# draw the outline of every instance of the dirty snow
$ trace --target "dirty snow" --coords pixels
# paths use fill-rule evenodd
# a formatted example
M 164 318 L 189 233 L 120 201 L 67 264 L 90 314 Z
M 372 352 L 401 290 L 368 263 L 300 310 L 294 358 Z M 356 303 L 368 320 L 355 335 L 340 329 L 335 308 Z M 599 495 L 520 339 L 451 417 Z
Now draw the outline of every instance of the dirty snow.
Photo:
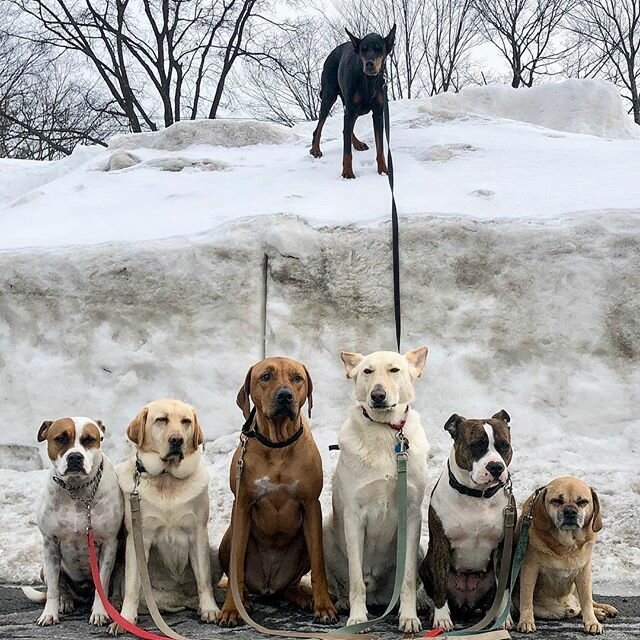
M 340 114 L 325 126 L 324 157 L 318 161 L 307 155 L 313 122 L 288 130 L 261 123 L 191 123 L 182 131 L 128 137 L 110 149 L 82 148 L 58 163 L 0 162 L 0 391 L 3 407 L 0 443 L 22 446 L 12 462 L 0 455 L 6 466 L 31 469 L 34 457 L 26 454 L 42 420 L 77 413 L 103 419 L 108 427 L 106 449 L 114 461 L 128 452 L 123 430 L 142 404 L 159 396 L 177 396 L 197 406 L 206 434 L 211 476 L 211 541 L 218 544 L 229 515 L 228 465 L 242 419 L 234 399 L 248 366 L 261 357 L 260 322 L 263 300 L 263 257 L 267 253 L 267 354 L 288 354 L 307 363 L 315 382 L 314 433 L 325 462 L 324 509 L 328 510 L 335 455 L 328 453 L 351 397 L 351 383 L 345 380 L 338 351 L 393 348 L 387 183 L 375 173 L 374 151 L 355 154 L 356 181 L 340 180 Z M 600 493 L 605 519 L 593 572 L 599 592 L 639 592 L 640 551 L 637 532 L 640 492 L 637 474 L 640 385 L 640 194 L 637 188 L 640 143 L 631 127 L 626 135 L 610 90 L 585 82 L 582 101 L 590 107 L 578 111 L 580 83 L 531 89 L 531 103 L 514 106 L 528 91 L 481 88 L 493 106 L 482 111 L 466 93 L 432 109 L 425 100 L 391 105 L 402 249 L 403 348 L 431 347 L 424 380 L 417 382 L 417 405 L 433 448 L 428 481 L 433 486 L 451 442 L 441 427 L 452 412 L 483 418 L 504 407 L 513 416 L 515 490 L 520 504 L 534 488 L 558 475 L 578 474 Z M 37 577 L 41 545 L 33 508 L 46 472 L 1 469 L 0 581 L 31 581 Z M 555 105 L 555 122 L 535 117 L 535 102 Z M 564 129 L 592 127 L 588 135 L 544 128 L 564 122 Z M 361 137 L 371 143 L 370 119 L 359 122 Z

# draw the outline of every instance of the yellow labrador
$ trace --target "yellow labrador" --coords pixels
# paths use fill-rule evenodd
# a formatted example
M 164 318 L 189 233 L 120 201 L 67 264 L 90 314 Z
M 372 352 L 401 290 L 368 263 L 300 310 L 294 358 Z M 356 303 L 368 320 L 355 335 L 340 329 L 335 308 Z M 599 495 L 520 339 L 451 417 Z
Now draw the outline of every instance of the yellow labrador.
M 127 428 L 127 436 L 136 445 L 136 454 L 117 468 L 119 483 L 125 497 L 125 523 L 127 531 L 124 596 L 121 615 L 133 622 L 137 618 L 140 590 L 140 585 L 131 530 L 131 513 L 127 495 L 133 490 L 136 465 L 140 473 L 139 487 L 144 545 L 155 597 L 159 608 L 166 611 L 174 611 L 186 608 L 198 608 L 202 621 L 210 623 L 216 621 L 219 611 L 213 596 L 211 557 L 207 528 L 209 513 L 209 476 L 201 455 L 201 447 L 204 437 L 195 411 L 191 406 L 176 400 L 158 400 L 144 406 Z M 120 631 L 118 625 L 112 625 L 110 632 L 114 634 Z
M 592 552 L 598 533 L 603 527 L 598 496 L 586 483 L 574 477 L 561 477 L 552 481 L 537 495 L 533 509 L 529 543 L 520 576 L 519 611 L 518 631 L 528 633 L 536 631 L 535 618 L 562 619 L 575 617 L 582 613 L 585 633 L 601 634 L 603 630 L 602 620 L 617 615 L 617 610 L 612 606 L 594 602 L 592 596 Z M 535 494 L 528 498 L 523 508 L 523 516 L 528 513 Z M 522 515 L 518 525 L 518 533 L 522 525 Z

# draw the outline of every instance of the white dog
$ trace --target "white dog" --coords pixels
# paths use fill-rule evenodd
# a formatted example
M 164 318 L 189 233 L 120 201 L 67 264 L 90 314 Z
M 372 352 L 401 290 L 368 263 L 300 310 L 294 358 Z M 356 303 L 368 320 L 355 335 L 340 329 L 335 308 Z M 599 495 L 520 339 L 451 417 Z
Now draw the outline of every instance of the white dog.
M 120 486 L 127 499 L 133 489 L 136 466 L 140 474 L 139 488 L 144 546 L 156 603 L 161 610 L 174 611 L 187 607 L 198 608 L 202 621 L 209 623 L 216 622 L 219 611 L 213 595 L 211 557 L 207 528 L 209 513 L 209 475 L 202 459 L 200 447 L 204 438 L 196 413 L 191 406 L 176 400 L 159 400 L 144 407 L 128 427 L 127 435 L 136 446 L 136 455 L 117 467 Z M 131 508 L 125 498 L 125 523 L 127 531 L 124 598 L 121 612 L 123 617 L 132 622 L 136 622 L 140 592 L 140 583 L 132 534 Z M 110 633 L 117 634 L 122 630 L 115 624 L 110 627 Z
M 408 509 L 406 567 L 400 596 L 399 629 L 410 634 L 421 629 L 416 607 L 416 579 L 421 527 L 421 507 L 425 493 L 428 444 L 418 414 L 408 404 L 414 399 L 413 383 L 422 373 L 427 357 L 427 347 L 422 347 L 402 355 L 391 352 L 376 352 L 367 356 L 345 352 L 341 354 L 348 377 L 354 380 L 357 404 L 352 406 L 339 434 L 340 455 L 333 481 L 333 512 L 325 524 L 325 555 L 331 591 L 338 598 L 337 607 L 345 610 L 347 593 L 350 612 L 348 625 L 367 621 L 367 605 L 388 605 L 394 584 L 397 529 L 397 478 L 395 448 L 400 427 L 409 442 L 407 470 L 408 490 Z
M 101 445 L 105 429 L 101 422 L 82 417 L 67 417 L 52 421 L 45 421 L 38 431 L 38 442 L 47 442 L 47 452 L 52 464 L 45 491 L 38 509 L 37 518 L 44 544 L 44 562 L 43 575 L 47 588 L 46 594 L 25 586 L 22 590 L 31 601 L 47 602 L 37 624 L 42 626 L 58 624 L 60 613 L 68 613 L 74 610 L 76 601 L 82 602 L 94 597 L 89 623 L 100 626 L 110 621 L 96 591 L 94 595 L 86 540 L 87 512 L 80 499 L 91 505 L 91 518 L 94 535 L 99 551 L 100 578 L 107 594 L 118 547 L 117 539 L 123 516 L 123 503 L 114 467 L 102 452 Z

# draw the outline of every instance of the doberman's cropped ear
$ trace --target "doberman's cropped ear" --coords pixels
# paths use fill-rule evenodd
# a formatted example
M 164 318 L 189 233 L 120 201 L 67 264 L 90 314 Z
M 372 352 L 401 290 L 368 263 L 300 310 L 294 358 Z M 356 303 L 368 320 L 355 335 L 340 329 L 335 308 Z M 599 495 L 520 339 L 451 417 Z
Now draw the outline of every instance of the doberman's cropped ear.
M 447 421 L 444 426 L 444 428 L 454 439 L 457 437 L 460 424 L 466 419 L 459 415 L 454 413 Z
M 42 423 L 39 429 L 37 437 L 37 442 L 42 442 L 46 439 L 48 430 L 53 423 L 50 419 Z
M 128 437 L 138 448 L 142 446 L 144 442 L 146 424 L 149 410 L 148 407 L 144 407 L 137 415 L 129 425 L 126 432 Z
M 358 52 L 360 47 L 361 39 L 352 34 L 349 30 L 345 28 L 345 30 L 353 45 L 355 51 Z
M 509 414 L 503 409 L 501 409 L 501 410 L 492 416 L 492 418 L 500 420 L 506 423 L 509 425 L 511 419 Z
M 249 417 L 251 409 L 250 404 L 251 378 L 253 366 L 247 372 L 244 383 L 237 394 L 236 403 L 243 413 L 245 420 Z
M 310 419 L 313 406 L 313 384 L 312 379 L 309 373 L 307 368 L 303 365 L 306 374 L 307 382 L 307 395 L 308 413 Z
M 593 504 L 593 511 L 591 519 L 591 527 L 593 532 L 599 532 L 603 527 L 603 523 L 601 515 L 600 502 L 597 493 L 591 487 L 591 492 Z
M 194 423 L 193 424 L 193 429 L 192 444 L 194 451 L 204 442 L 204 434 L 200 424 L 198 416 L 195 410 L 193 412 Z
M 396 26 L 395 22 L 389 33 L 385 38 L 385 42 L 387 54 L 391 53 L 395 43 Z
M 344 364 L 346 370 L 347 378 L 353 378 L 355 375 L 355 370 L 357 366 L 362 360 L 364 357 L 361 353 L 344 352 L 344 351 L 339 354 Z

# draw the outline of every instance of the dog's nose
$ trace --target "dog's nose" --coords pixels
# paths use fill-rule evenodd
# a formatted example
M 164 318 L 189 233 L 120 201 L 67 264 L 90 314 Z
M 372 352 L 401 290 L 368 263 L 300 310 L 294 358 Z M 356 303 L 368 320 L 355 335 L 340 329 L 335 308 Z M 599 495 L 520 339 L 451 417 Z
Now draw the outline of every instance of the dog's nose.
M 179 449 L 183 446 L 184 442 L 184 437 L 179 434 L 174 434 L 169 437 L 169 445 L 171 449 Z
M 374 62 L 372 60 L 368 60 L 365 62 L 365 66 L 366 70 L 373 70 L 374 66 Z
M 578 510 L 574 507 L 565 507 L 563 510 L 563 515 L 565 520 L 573 520 L 573 521 L 577 520 Z
M 487 464 L 486 468 L 493 477 L 493 478 L 498 479 L 503 472 L 505 468 L 504 464 L 496 461 L 492 461 Z
M 381 404 L 385 402 L 386 396 L 386 391 L 381 386 L 377 385 L 372 389 L 370 395 L 371 399 L 374 404 Z
M 283 387 L 277 391 L 276 395 L 276 399 L 279 404 L 285 404 L 290 403 L 293 399 L 293 393 L 291 389 L 286 387 Z
M 83 455 L 77 452 L 73 452 L 68 454 L 67 459 L 67 467 L 75 467 L 82 468 L 83 464 Z

